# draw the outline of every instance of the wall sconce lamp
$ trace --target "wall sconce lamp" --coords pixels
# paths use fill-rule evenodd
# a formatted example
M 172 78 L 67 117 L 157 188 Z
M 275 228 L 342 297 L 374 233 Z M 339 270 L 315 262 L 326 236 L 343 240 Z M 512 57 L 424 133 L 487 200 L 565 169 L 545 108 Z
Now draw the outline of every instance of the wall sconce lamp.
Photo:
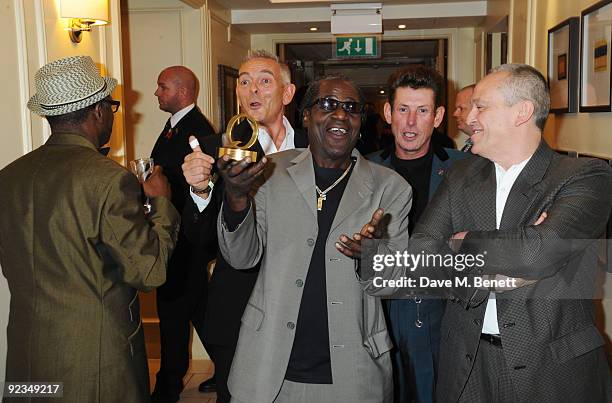
M 109 23 L 108 0 L 61 0 L 60 7 L 60 17 L 70 19 L 68 29 L 70 38 L 73 43 L 79 43 L 82 39 L 81 33 L 84 31 L 91 31 L 91 27 L 95 25 L 104 25 Z

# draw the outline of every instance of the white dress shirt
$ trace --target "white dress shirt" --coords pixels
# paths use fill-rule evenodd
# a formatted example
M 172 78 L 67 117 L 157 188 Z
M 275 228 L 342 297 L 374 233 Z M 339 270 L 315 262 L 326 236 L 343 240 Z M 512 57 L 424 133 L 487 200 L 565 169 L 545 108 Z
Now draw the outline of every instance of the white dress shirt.
M 171 116 L 170 119 L 171 128 L 174 128 L 183 117 L 188 113 L 195 107 L 195 103 L 193 103 L 180 110 Z
M 496 229 L 499 229 L 500 224 L 507 199 L 514 183 L 532 156 L 517 164 L 511 166 L 508 170 L 505 170 L 498 164 L 494 162 L 496 178 Z M 498 323 L 495 293 L 491 292 L 489 297 L 483 322 L 482 333 L 498 335 L 500 334 Z
M 264 128 L 260 126 L 258 134 L 258 140 L 263 150 L 265 155 L 273 154 L 274 153 L 295 148 L 294 143 L 294 131 L 286 117 L 283 116 L 283 124 L 285 128 L 285 137 L 283 141 L 278 149 L 270 135 Z
M 295 148 L 294 139 L 294 130 L 285 116 L 283 116 L 283 124 L 285 128 L 285 137 L 278 150 L 273 140 L 267 130 L 261 126 L 259 127 L 258 136 L 258 140 L 266 156 L 267 155 Z M 190 194 L 192 199 L 198 207 L 199 212 L 202 212 L 208 205 L 211 199 L 212 193 L 212 189 L 207 198 L 205 199 L 193 193 L 190 186 Z

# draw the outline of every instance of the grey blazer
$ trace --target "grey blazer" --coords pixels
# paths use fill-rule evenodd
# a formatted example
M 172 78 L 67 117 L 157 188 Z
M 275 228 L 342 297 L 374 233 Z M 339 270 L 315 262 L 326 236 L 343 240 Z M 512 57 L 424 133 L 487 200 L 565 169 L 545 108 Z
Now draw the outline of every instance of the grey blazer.
M 231 394 L 239 400 L 260 403 L 272 402 L 282 385 L 293 344 L 295 322 L 298 316 L 302 292 L 317 234 L 316 196 L 312 155 L 309 149 L 285 151 L 271 156 L 270 169 L 265 174 L 265 182 L 254 195 L 254 207 L 236 230 L 229 233 L 220 214 L 218 229 L 220 248 L 226 260 L 236 269 L 245 269 L 254 266 L 261 258 L 261 272 L 243 316 L 239 340 L 230 375 L 229 386 Z M 379 206 L 392 216 L 388 231 L 389 237 L 378 249 L 382 251 L 402 250 L 408 243 L 407 216 L 411 202 L 410 186 L 394 171 L 365 160 L 357 151 L 352 151 L 357 160 L 339 206 L 326 243 L 326 277 L 328 304 L 328 316 L 334 401 L 385 403 L 392 400 L 392 382 L 389 352 L 391 345 L 379 299 L 365 294 L 355 274 L 355 261 L 337 251 L 334 245 L 341 235 L 357 233 Z
M 491 161 L 478 157 L 456 162 L 441 185 L 416 227 L 410 243 L 410 250 L 447 253 L 446 241 L 456 232 L 469 231 L 459 252 L 475 254 L 487 252 L 484 268 L 475 270 L 480 274 L 499 274 L 538 281 L 533 284 L 497 295 L 497 313 L 505 360 L 520 402 L 604 402 L 611 381 L 603 348 L 604 341 L 595 326 L 593 300 L 584 290 L 593 289 L 597 266 L 597 256 L 586 242 L 567 242 L 567 246 L 579 244 L 579 248 L 558 248 L 568 240 L 593 240 L 602 236 L 612 204 L 612 174 L 610 168 L 598 160 L 569 158 L 556 154 L 543 141 L 516 180 L 508 197 L 499 229 L 496 229 L 495 210 L 496 187 L 494 166 Z M 458 401 L 469 376 L 482 376 L 472 370 L 478 346 L 489 291 L 453 288 L 442 324 L 440 367 L 437 389 L 439 403 Z M 533 225 L 542 212 L 547 212 L 548 218 L 538 226 Z

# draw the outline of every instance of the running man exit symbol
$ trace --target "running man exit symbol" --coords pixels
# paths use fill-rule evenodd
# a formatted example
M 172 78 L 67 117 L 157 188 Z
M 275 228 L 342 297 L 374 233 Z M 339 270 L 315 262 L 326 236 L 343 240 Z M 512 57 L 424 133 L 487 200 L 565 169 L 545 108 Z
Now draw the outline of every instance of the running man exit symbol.
M 338 37 L 336 41 L 335 53 L 337 58 L 346 58 L 377 57 L 378 55 L 377 39 L 374 35 L 370 37 Z

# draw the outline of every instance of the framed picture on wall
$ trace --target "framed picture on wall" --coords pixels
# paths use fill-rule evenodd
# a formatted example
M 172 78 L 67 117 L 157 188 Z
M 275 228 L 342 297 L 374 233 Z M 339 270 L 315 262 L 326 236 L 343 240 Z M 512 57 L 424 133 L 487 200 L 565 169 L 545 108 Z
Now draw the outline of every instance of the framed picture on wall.
M 579 17 L 573 17 L 564 21 L 552 28 L 548 30 L 548 36 L 547 71 L 550 90 L 551 104 L 550 112 L 554 113 L 571 113 L 576 112 L 577 108 L 578 69 L 579 21 Z
M 582 11 L 581 16 L 581 64 L 580 95 L 580 112 L 607 112 L 612 111 L 611 104 L 611 88 L 612 70 L 610 64 L 610 59 L 612 36 L 612 0 L 603 0 Z

